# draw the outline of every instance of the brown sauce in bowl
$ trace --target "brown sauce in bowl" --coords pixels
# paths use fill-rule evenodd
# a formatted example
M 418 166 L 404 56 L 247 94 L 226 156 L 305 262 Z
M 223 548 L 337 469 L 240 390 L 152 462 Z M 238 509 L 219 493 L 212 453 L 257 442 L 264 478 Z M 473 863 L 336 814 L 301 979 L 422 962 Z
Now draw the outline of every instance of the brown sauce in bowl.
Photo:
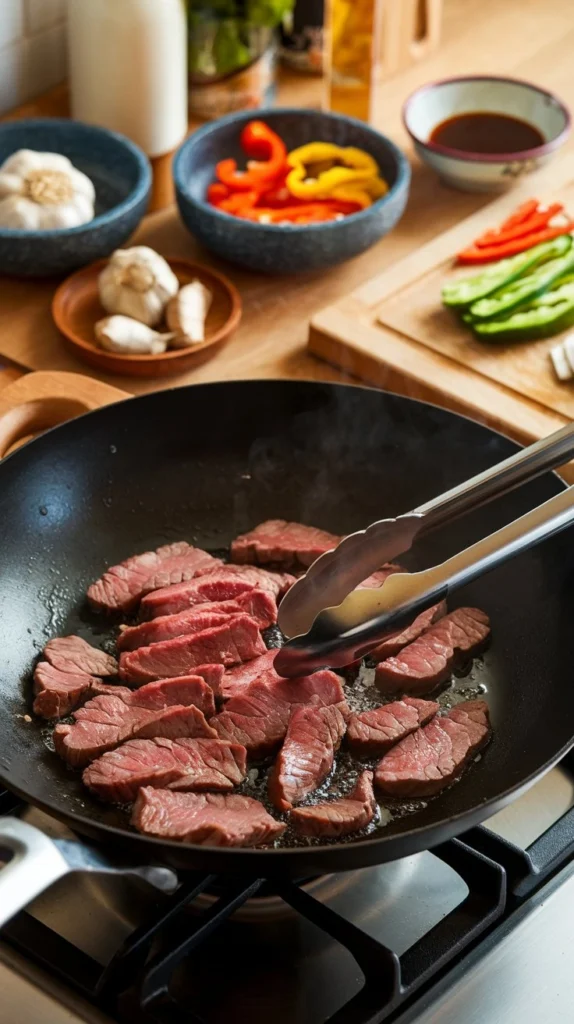
M 545 143 L 545 138 L 535 126 L 524 120 L 505 114 L 490 112 L 472 112 L 453 116 L 439 123 L 432 131 L 429 138 L 431 142 L 467 153 L 494 154 L 511 154 L 537 147 Z

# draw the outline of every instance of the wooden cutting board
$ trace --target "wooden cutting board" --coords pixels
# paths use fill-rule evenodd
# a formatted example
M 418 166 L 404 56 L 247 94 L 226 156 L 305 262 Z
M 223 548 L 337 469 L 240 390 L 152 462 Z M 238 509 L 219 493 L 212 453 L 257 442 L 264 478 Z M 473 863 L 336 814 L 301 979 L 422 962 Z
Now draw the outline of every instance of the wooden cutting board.
M 496 226 L 523 200 L 535 195 L 543 201 L 558 199 L 574 216 L 574 157 L 569 155 L 551 165 L 535 182 L 524 182 L 339 301 L 315 315 L 310 324 L 309 351 L 374 385 L 425 399 L 477 418 L 528 444 L 574 419 L 574 385 L 560 384 L 555 377 L 548 353 L 557 338 L 531 343 L 500 345 L 481 343 L 441 304 L 440 291 L 445 279 L 473 273 L 474 268 L 454 269 L 453 256 L 486 228 Z

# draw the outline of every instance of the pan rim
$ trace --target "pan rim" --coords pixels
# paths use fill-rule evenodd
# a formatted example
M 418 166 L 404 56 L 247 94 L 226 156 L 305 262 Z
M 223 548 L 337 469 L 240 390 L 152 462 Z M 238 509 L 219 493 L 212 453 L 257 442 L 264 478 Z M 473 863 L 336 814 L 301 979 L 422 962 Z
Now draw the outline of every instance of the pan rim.
M 127 828 L 122 828 L 96 821 L 79 813 L 64 810 L 51 800 L 32 797 L 26 790 L 11 784 L 4 774 L 0 773 L 0 784 L 25 802 L 46 812 L 87 837 L 96 830 L 109 842 L 144 842 L 152 857 L 155 849 L 161 861 L 165 859 L 165 852 L 191 856 L 216 855 L 232 864 L 235 856 L 235 870 L 240 861 L 237 855 L 241 854 L 246 866 L 253 857 L 272 856 L 274 864 L 302 861 L 310 855 L 329 870 L 329 862 L 345 852 L 356 851 L 359 860 L 361 851 L 383 847 L 390 853 L 382 859 L 365 859 L 365 865 L 394 859 L 404 854 L 392 852 L 395 847 L 426 835 L 429 841 L 418 845 L 417 849 L 432 849 L 433 845 L 457 836 L 486 818 L 526 790 L 560 762 L 574 745 L 574 734 L 558 752 L 532 773 L 491 798 L 432 824 L 406 828 L 387 836 L 383 830 L 368 837 L 348 842 L 276 848 L 204 846 L 149 836 Z M 252 378 L 239 381 L 219 381 L 177 386 L 134 397 L 138 403 L 160 401 L 165 391 L 170 394 L 175 391 L 190 392 L 192 388 L 226 388 L 240 385 L 309 387 L 316 389 L 366 391 L 379 394 L 404 405 L 428 407 L 450 417 L 455 417 L 482 429 L 489 435 L 502 438 L 518 448 L 524 447 L 503 432 L 487 426 L 467 415 L 445 409 L 435 403 L 412 398 L 371 386 L 307 379 Z M 135 399 L 128 395 L 124 400 L 84 413 L 70 421 L 50 427 L 40 436 L 29 441 L 0 462 L 0 471 L 16 457 L 25 455 L 31 445 L 42 445 L 55 431 L 73 428 L 78 421 L 105 414 L 115 406 L 122 407 Z M 555 472 L 551 473 L 563 490 L 568 486 Z

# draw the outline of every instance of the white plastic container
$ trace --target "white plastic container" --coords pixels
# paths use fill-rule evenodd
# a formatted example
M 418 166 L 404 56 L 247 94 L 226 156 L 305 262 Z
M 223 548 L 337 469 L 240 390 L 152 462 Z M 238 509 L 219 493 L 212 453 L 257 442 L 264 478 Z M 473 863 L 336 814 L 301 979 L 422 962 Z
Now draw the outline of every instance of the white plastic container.
M 68 36 L 72 117 L 126 134 L 152 158 L 170 152 L 180 144 L 187 131 L 187 26 L 184 0 L 68 0 Z

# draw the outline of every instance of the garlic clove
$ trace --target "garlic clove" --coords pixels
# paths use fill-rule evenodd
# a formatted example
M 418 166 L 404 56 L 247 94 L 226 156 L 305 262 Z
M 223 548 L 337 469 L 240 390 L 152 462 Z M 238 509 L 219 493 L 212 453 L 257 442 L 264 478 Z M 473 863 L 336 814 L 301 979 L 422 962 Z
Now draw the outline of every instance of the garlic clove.
M 97 340 L 102 347 L 108 351 L 125 355 L 148 354 L 156 355 L 164 353 L 173 336 L 171 333 L 162 334 L 137 320 L 123 315 L 114 315 L 102 319 L 95 324 L 94 329 Z
M 571 380 L 574 375 L 568 359 L 562 342 L 551 348 L 550 355 L 556 375 L 559 381 L 566 381 Z
M 23 185 L 21 177 L 13 173 L 0 171 L 0 199 L 10 195 L 17 195 L 21 193 Z
M 193 344 L 202 343 L 205 339 L 205 323 L 213 298 L 212 292 L 198 279 L 182 287 L 177 294 L 169 302 L 166 309 L 166 319 L 168 327 L 177 334 L 173 342 L 173 347 L 187 347 Z
M 32 203 L 24 197 L 16 195 L 12 195 L 0 200 L 0 224 L 3 228 L 25 230 L 39 230 L 41 211 L 37 204 Z
M 162 318 L 168 301 L 176 294 L 179 288 L 178 280 L 165 259 L 149 247 L 140 246 L 114 252 L 98 279 L 100 300 L 106 312 L 121 314 L 132 317 L 152 327 L 157 325 Z
M 11 154 L 3 163 L 0 168 L 2 172 L 14 173 L 19 176 L 25 175 L 31 171 L 44 169 L 59 170 L 67 173 L 72 166 L 71 161 L 65 156 L 61 154 L 23 149 Z
M 74 167 L 70 167 L 68 174 L 76 196 L 76 201 L 79 202 L 81 198 L 90 202 L 92 206 L 92 212 L 96 197 L 95 186 L 88 176 Z

